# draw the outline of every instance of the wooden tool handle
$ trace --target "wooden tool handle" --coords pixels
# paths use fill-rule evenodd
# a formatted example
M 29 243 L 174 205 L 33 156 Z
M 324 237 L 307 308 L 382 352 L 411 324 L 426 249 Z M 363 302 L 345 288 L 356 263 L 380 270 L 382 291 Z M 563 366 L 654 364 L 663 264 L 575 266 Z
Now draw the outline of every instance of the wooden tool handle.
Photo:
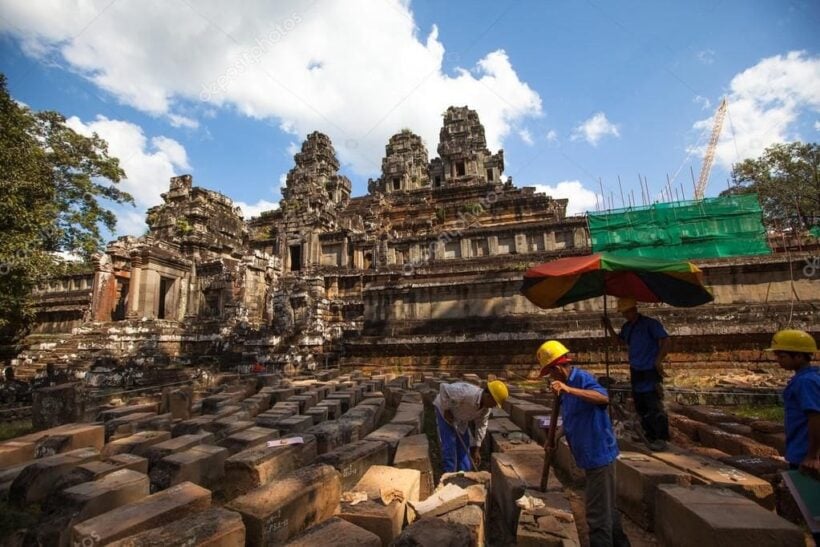
M 560 409 L 561 395 L 555 395 L 551 415 L 549 431 L 544 445 L 545 455 L 540 487 L 543 492 L 547 492 L 547 487 L 552 457 L 554 453 L 556 445 L 556 438 L 558 417 Z

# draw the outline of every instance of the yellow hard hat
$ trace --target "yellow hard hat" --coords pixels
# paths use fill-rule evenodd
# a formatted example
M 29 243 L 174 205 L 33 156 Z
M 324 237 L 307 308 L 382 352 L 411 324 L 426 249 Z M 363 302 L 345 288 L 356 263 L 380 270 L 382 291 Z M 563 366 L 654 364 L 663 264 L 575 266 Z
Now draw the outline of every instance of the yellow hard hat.
M 495 401 L 498 407 L 501 407 L 505 400 L 508 398 L 509 394 L 508 388 L 504 382 L 497 380 L 488 382 L 487 387 Z
M 617 311 L 622 313 L 637 306 L 637 301 L 633 298 L 619 298 L 617 302 Z
M 561 342 L 554 340 L 549 340 L 541 345 L 537 351 L 537 358 L 541 366 L 546 366 L 551 364 L 559 358 L 570 352 Z
M 791 329 L 786 329 L 776 332 L 772 339 L 771 347 L 766 349 L 766 351 L 782 351 L 814 354 L 817 350 L 817 343 L 813 336 L 806 332 L 801 330 Z

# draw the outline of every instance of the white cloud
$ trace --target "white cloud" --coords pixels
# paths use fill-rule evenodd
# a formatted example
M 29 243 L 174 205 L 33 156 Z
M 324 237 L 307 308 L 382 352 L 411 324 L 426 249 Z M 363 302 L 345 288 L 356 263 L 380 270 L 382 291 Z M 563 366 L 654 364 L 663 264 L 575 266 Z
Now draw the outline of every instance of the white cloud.
M 820 131 L 820 121 L 815 121 L 814 124 L 814 128 L 816 131 Z
M 124 235 L 141 236 L 147 232 L 148 227 L 145 221 L 146 215 L 144 209 L 136 210 L 132 208 L 125 209 L 124 205 L 112 208 L 117 215 L 116 236 Z
M 241 201 L 235 202 L 235 205 L 239 206 L 243 213 L 243 218 L 248 219 L 260 216 L 262 212 L 275 210 L 279 208 L 279 203 L 261 198 L 254 204 L 249 204 Z M 280 197 L 282 189 L 286 184 L 287 175 L 284 173 L 278 177 L 278 185 L 271 189 L 274 195 Z
M 185 116 L 179 115 L 173 113 L 169 113 L 168 116 L 169 121 L 173 127 L 182 127 L 192 129 L 197 129 L 199 126 L 199 122 L 196 120 Z
M 567 215 L 573 215 L 580 214 L 595 209 L 596 201 L 596 193 L 584 187 L 580 181 L 575 180 L 569 181 L 561 181 L 554 185 L 533 185 L 538 192 L 543 192 L 554 198 L 567 198 L 569 201 L 567 207 Z
M 617 125 L 611 123 L 603 112 L 598 112 L 588 119 L 578 125 L 573 131 L 571 138 L 573 140 L 578 140 L 583 139 L 593 146 L 597 146 L 598 142 L 604 137 L 608 135 L 615 137 L 620 137 L 620 133 Z
M 820 56 L 811 56 L 803 52 L 792 51 L 787 54 L 766 58 L 732 78 L 728 97 L 728 113 L 715 154 L 715 163 L 727 169 L 733 164 L 748 158 L 759 156 L 765 148 L 775 143 L 800 139 L 796 131 L 797 122 L 801 115 L 820 112 Z M 695 122 L 693 128 L 700 133 L 709 132 L 713 124 L 713 117 Z M 704 146 L 689 146 L 690 151 L 703 155 L 706 150 Z
M 715 51 L 711 49 L 706 49 L 697 52 L 696 56 L 699 61 L 705 64 L 710 64 L 714 63 L 715 57 Z
M 242 202 L 235 202 L 235 205 L 240 207 L 243 213 L 244 218 L 247 219 L 260 216 L 262 212 L 278 209 L 279 205 L 278 203 L 262 199 L 261 199 L 254 204 L 249 204 Z
M 699 95 L 697 95 L 693 98 L 693 102 L 694 102 L 700 106 L 702 110 L 710 109 L 711 105 L 711 101 L 707 98 Z
M 30 56 L 57 59 L 127 104 L 156 116 L 167 116 L 171 123 L 190 128 L 198 122 L 189 117 L 193 111 L 204 117 L 213 108 L 228 108 L 248 117 L 272 120 L 301 138 L 315 129 L 330 134 L 342 163 L 350 163 L 358 174 L 377 173 L 388 137 L 407 126 L 422 136 L 431 152 L 436 149 L 442 114 L 448 105 L 467 105 L 477 110 L 486 129 L 489 148 L 494 152 L 524 119 L 541 115 L 541 97 L 519 78 L 504 50 L 489 51 L 473 65 L 446 74 L 443 69 L 445 49 L 435 26 L 427 33 L 417 27 L 408 1 L 400 0 L 366 1 L 329 0 L 321 3 L 248 1 L 232 6 L 200 2 L 156 2 L 148 9 L 139 2 L 18 2 L 5 4 L 0 31 L 15 35 Z
M 118 188 L 131 194 L 135 198 L 136 209 L 129 207 L 112 207 L 118 216 L 118 235 L 142 235 L 146 227 L 144 221 L 146 209 L 162 202 L 160 194 L 168 189 L 170 178 L 183 172 L 191 171 L 185 148 L 179 142 L 165 136 L 147 137 L 140 126 L 126 121 L 109 119 L 100 115 L 93 121 L 86 123 L 75 116 L 67 119 L 67 125 L 79 133 L 87 136 L 96 133 L 108 143 L 109 155 L 118 158 L 127 178 L 118 183 Z
M 525 129 L 518 130 L 518 134 L 522 141 L 529 146 L 531 146 L 535 143 L 529 130 Z
M 547 132 L 546 137 L 547 142 L 552 143 L 556 143 L 558 140 L 558 135 L 556 131 L 551 129 Z
M 96 133 L 109 144 L 109 155 L 120 158 L 120 165 L 125 171 L 127 176 L 117 187 L 133 195 L 138 206 L 149 207 L 161 203 L 160 194 L 167 190 L 170 178 L 183 172 L 191 170 L 185 149 L 179 142 L 163 136 L 159 136 L 148 139 L 140 126 L 126 121 L 109 119 L 101 115 L 89 123 L 85 123 L 75 116 L 67 119 L 67 125 L 79 133 L 86 135 Z

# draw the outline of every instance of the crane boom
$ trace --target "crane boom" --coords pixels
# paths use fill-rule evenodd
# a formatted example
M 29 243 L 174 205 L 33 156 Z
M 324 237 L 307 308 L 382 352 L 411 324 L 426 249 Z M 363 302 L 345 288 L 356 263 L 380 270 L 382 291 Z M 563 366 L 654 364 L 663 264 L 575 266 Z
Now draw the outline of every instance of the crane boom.
M 696 186 L 694 199 L 699 200 L 703 199 L 708 182 L 712 166 L 717 145 L 720 135 L 727 110 L 727 103 L 726 98 L 723 98 L 715 114 L 714 122 L 710 139 L 704 158 L 698 181 Z

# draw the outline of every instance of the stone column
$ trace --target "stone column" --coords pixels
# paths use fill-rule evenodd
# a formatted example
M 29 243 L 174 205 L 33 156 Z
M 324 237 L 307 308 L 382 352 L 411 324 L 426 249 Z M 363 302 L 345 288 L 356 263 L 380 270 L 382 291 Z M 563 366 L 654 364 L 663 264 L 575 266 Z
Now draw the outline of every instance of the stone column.
M 498 253 L 498 236 L 493 235 L 488 237 L 488 251 L 490 256 L 497 255 Z
M 340 265 L 343 267 L 348 267 L 348 248 L 349 244 L 347 236 L 345 237 L 342 242 L 341 246 L 341 250 Z
M 526 234 L 516 234 L 514 237 L 515 254 L 524 254 L 529 251 L 527 242 L 527 238 Z
M 415 263 L 419 261 L 421 257 L 420 254 L 420 249 L 418 244 L 414 244 L 409 247 L 409 254 L 410 262 Z
M 435 253 L 434 259 L 438 260 L 443 260 L 445 255 L 445 242 L 442 240 L 436 240 Z
M 588 240 L 587 230 L 583 227 L 579 227 L 575 228 L 573 236 L 573 243 L 575 248 L 582 248 L 587 246 Z
M 462 258 L 467 258 L 471 257 L 471 242 L 469 238 L 461 238 L 460 241 L 460 249 Z
M 176 308 L 176 319 L 179 321 L 183 321 L 185 317 L 187 309 L 187 299 L 189 291 L 189 275 L 185 274 L 182 278 L 178 279 L 179 286 L 177 291 L 178 297 L 178 302 Z
M 195 317 L 198 313 L 198 278 L 196 270 L 196 262 L 192 260 L 191 272 L 189 277 L 186 281 L 186 287 L 187 293 L 185 301 L 185 306 L 184 308 L 186 317 Z
M 139 319 L 142 317 L 140 313 L 141 288 L 142 280 L 142 262 L 140 256 L 133 256 L 132 260 L 131 275 L 129 285 L 129 293 L 128 297 L 129 309 L 127 315 L 128 319 Z
M 97 321 L 111 321 L 111 313 L 116 304 L 117 283 L 113 272 L 100 270 L 98 269 L 94 274 L 92 289 L 92 320 Z
M 545 250 L 552 251 L 556 249 L 556 237 L 554 231 L 550 231 L 545 234 Z
M 309 242 L 309 249 L 310 251 L 309 260 L 305 267 L 311 267 L 309 266 L 319 265 L 321 262 L 321 246 L 318 232 L 314 232 L 310 234 Z
M 150 319 L 156 319 L 158 308 L 158 294 L 160 277 L 158 272 L 153 270 L 143 268 L 140 281 L 140 297 L 141 302 L 140 309 L 143 317 Z

